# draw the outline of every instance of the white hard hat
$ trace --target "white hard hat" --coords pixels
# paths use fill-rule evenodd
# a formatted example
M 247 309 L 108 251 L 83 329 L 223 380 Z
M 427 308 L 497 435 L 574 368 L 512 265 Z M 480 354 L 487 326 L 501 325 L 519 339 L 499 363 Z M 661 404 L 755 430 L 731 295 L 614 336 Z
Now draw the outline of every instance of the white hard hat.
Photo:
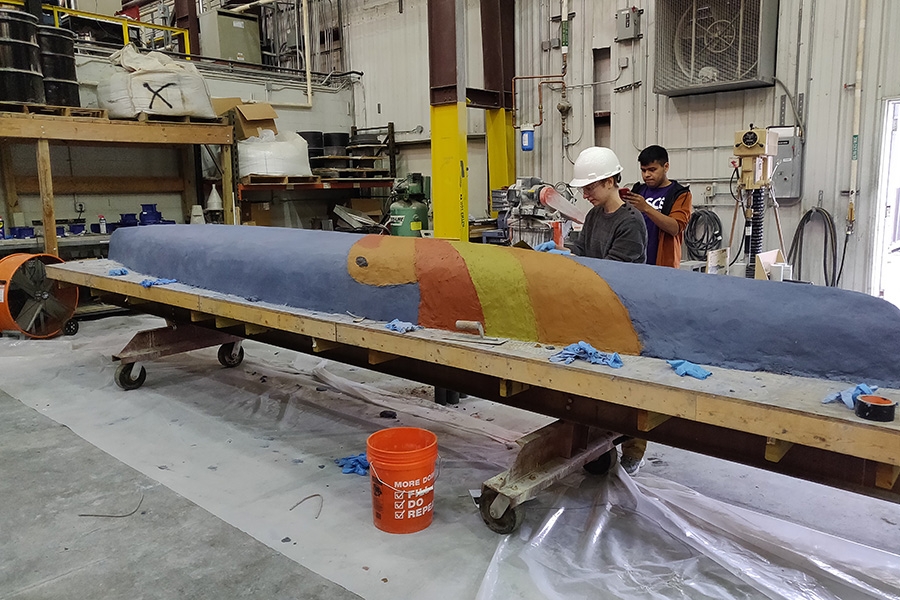
M 621 173 L 623 169 L 615 153 L 610 148 L 593 146 L 583 150 L 579 155 L 574 164 L 573 178 L 569 185 L 573 187 L 583 187 L 593 183 Z

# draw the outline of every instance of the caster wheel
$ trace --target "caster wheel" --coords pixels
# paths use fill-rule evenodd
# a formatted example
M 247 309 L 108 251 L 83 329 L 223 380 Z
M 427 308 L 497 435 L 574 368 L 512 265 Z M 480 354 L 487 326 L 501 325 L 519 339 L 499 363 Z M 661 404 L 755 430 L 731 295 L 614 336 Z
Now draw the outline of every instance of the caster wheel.
M 132 378 L 132 372 L 136 363 L 120 364 L 115 373 L 114 378 L 117 385 L 124 390 L 132 390 L 137 389 L 142 386 L 146 379 L 146 370 L 142 365 L 136 378 Z
M 223 367 L 232 368 L 238 366 L 243 361 L 244 355 L 244 351 L 241 346 L 237 355 L 233 355 L 234 343 L 229 343 L 221 345 L 218 351 L 218 360 Z
M 483 487 L 479 501 L 479 508 L 482 519 L 489 529 L 500 534 L 508 534 L 513 532 L 524 522 L 525 510 L 523 506 L 508 507 L 504 513 L 499 518 L 495 518 L 491 515 L 490 510 L 491 505 L 499 493 L 487 487 Z
M 583 466 L 584 470 L 593 475 L 606 475 L 616 462 L 618 453 L 616 447 L 613 448 L 596 459 L 587 463 Z
M 67 336 L 71 336 L 76 335 L 79 330 L 79 325 L 78 321 L 74 319 L 69 319 L 65 324 L 63 328 L 63 334 Z

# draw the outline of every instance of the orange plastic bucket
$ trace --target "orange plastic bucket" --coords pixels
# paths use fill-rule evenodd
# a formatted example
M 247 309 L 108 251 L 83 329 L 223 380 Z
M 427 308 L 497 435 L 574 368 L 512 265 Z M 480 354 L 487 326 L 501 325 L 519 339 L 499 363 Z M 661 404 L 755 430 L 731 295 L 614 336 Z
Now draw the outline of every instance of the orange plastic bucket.
M 429 527 L 433 519 L 435 468 L 438 455 L 437 436 L 431 432 L 419 428 L 398 427 L 379 431 L 367 438 L 367 456 L 370 463 L 374 525 L 382 531 L 401 534 L 417 532 Z

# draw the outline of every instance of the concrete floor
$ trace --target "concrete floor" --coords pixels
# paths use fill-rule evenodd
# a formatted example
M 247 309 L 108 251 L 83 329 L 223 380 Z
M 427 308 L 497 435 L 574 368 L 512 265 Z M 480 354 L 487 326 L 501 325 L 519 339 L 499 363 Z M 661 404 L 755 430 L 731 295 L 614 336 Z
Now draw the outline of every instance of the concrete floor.
M 425 532 L 396 537 L 373 530 L 366 480 L 333 469 L 330 460 L 364 449 L 365 436 L 385 425 L 374 408 L 317 385 L 302 374 L 317 360 L 259 344 L 248 344 L 246 361 L 238 369 L 219 369 L 214 349 L 148 363 L 148 382 L 141 390 L 123 393 L 111 383 L 110 354 L 121 348 L 133 332 L 162 323 L 148 317 L 118 317 L 83 323 L 79 336 L 42 342 L 0 339 L 0 391 L 0 435 L 0 598 L 473 598 L 500 538 L 485 529 L 466 491 L 507 466 L 513 454 L 499 444 L 480 441 L 447 425 L 401 417 L 405 425 L 426 426 L 439 434 L 443 464 L 434 523 Z M 683 484 L 709 496 L 900 555 L 900 506 L 651 443 L 640 478 L 655 475 Z M 470 398 L 453 410 L 466 418 L 521 433 L 539 425 L 542 418 Z M 340 375 L 413 397 L 425 397 L 429 389 L 366 371 L 331 365 Z M 314 518 L 310 502 L 289 514 L 287 508 L 311 491 L 323 493 L 323 511 Z M 86 517 L 79 514 L 125 515 L 142 501 L 138 511 L 126 517 Z M 536 516 L 546 507 L 540 497 L 530 511 Z
M 0 599 L 93 598 L 165 599 L 184 598 L 350 599 L 360 597 L 305 568 L 81 439 L 76 434 L 0 391 L 0 455 L 0 496 L 3 500 L 0 521 Z M 116 516 L 81 516 L 85 514 Z

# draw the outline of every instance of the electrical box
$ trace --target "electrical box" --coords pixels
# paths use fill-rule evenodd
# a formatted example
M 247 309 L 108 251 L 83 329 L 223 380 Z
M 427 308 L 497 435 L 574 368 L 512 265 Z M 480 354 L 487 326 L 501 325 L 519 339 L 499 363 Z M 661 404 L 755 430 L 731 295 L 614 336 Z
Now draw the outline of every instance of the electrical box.
M 216 10 L 203 13 L 199 16 L 201 49 L 201 55 L 216 58 L 258 64 L 262 63 L 258 21 L 256 16 L 224 10 Z
M 794 127 L 773 127 L 768 130 L 778 134 L 778 147 L 775 162 L 775 169 L 771 180 L 776 199 L 782 204 L 787 205 L 794 204 L 800 200 L 802 187 L 802 157 L 803 147 Z
M 91 13 L 111 16 L 115 16 L 117 12 L 122 10 L 122 3 L 118 0 L 77 0 L 74 5 L 77 10 Z
M 641 21 L 643 10 L 634 7 L 619 10 L 616 14 L 616 41 L 634 40 L 642 38 Z

